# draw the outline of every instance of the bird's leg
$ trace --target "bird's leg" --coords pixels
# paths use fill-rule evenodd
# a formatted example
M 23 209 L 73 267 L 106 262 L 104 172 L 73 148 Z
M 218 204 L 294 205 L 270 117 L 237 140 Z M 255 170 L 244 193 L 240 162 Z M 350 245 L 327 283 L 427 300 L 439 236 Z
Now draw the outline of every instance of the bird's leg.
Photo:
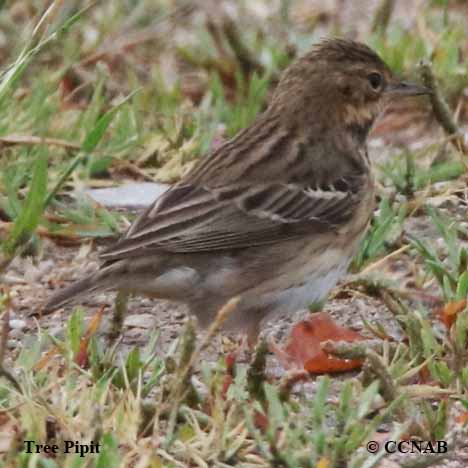
M 108 343 L 110 347 L 121 334 L 125 317 L 127 313 L 128 307 L 128 303 L 129 295 L 127 292 L 119 291 L 115 299 L 114 307 L 111 319 L 110 325 L 110 329 L 108 335 Z
M 255 399 L 261 401 L 265 401 L 264 386 L 266 379 L 266 373 L 267 357 L 269 350 L 266 341 L 262 339 L 258 343 L 252 355 L 247 373 L 247 388 L 250 395 Z
M 250 324 L 245 333 L 241 337 L 239 341 L 239 346 L 237 351 L 237 355 L 242 357 L 241 362 L 245 362 L 247 363 L 251 361 L 254 352 L 259 340 L 258 340 L 260 332 L 260 321 L 255 321 Z
M 252 356 L 258 342 L 258 338 L 260 330 L 259 322 L 255 322 L 247 328 L 247 330 L 238 335 L 233 344 L 236 348 L 231 350 L 228 354 L 235 362 L 247 363 L 251 361 Z
M 247 346 L 250 351 L 254 350 L 257 344 L 260 331 L 260 321 L 254 321 L 248 327 L 246 336 L 247 338 Z

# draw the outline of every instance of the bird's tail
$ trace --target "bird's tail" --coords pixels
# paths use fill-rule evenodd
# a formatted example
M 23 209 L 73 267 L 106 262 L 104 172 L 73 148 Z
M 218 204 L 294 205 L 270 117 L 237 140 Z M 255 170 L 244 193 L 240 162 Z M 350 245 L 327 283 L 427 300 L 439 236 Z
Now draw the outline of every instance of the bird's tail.
M 50 297 L 42 308 L 42 313 L 49 313 L 70 303 L 74 302 L 85 294 L 90 295 L 113 287 L 117 287 L 117 284 L 112 285 L 113 281 L 115 284 L 115 276 L 111 274 L 115 272 L 115 264 L 114 264 L 99 270 L 99 271 L 60 290 Z

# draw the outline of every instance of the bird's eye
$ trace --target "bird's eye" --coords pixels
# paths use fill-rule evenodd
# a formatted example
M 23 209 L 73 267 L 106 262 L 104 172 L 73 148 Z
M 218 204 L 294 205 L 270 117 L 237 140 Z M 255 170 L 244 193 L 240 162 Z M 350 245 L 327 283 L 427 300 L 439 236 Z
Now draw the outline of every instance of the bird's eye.
M 380 87 L 382 83 L 382 77 L 379 73 L 373 72 L 375 73 L 370 73 L 367 77 L 368 80 L 371 86 L 374 90 L 378 90 Z

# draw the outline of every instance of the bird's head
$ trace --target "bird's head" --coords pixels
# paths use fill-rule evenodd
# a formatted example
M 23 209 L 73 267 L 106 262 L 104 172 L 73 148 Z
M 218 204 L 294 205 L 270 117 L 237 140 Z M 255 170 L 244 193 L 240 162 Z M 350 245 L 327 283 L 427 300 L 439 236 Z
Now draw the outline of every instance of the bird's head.
M 307 54 L 291 65 L 285 72 L 279 84 L 272 101 L 272 107 L 278 106 L 292 119 L 296 116 L 314 126 L 313 120 L 334 126 L 343 126 L 353 128 L 365 137 L 373 122 L 389 101 L 398 97 L 428 94 L 428 89 L 421 85 L 404 81 L 395 76 L 387 65 L 374 51 L 364 44 L 349 40 L 333 39 L 323 41 L 317 45 Z

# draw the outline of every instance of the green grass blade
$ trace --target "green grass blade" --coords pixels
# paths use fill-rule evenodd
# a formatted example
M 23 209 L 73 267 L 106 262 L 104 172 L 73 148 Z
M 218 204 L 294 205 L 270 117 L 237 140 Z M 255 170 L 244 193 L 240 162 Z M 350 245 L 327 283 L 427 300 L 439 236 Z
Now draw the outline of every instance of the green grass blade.
M 45 205 L 44 203 L 47 189 L 47 158 L 45 152 L 41 151 L 35 161 L 31 183 L 26 199 L 21 212 L 16 219 L 12 230 L 9 236 L 3 245 L 3 251 L 8 255 L 14 255 L 16 249 L 21 245 L 27 243 L 38 224 Z

